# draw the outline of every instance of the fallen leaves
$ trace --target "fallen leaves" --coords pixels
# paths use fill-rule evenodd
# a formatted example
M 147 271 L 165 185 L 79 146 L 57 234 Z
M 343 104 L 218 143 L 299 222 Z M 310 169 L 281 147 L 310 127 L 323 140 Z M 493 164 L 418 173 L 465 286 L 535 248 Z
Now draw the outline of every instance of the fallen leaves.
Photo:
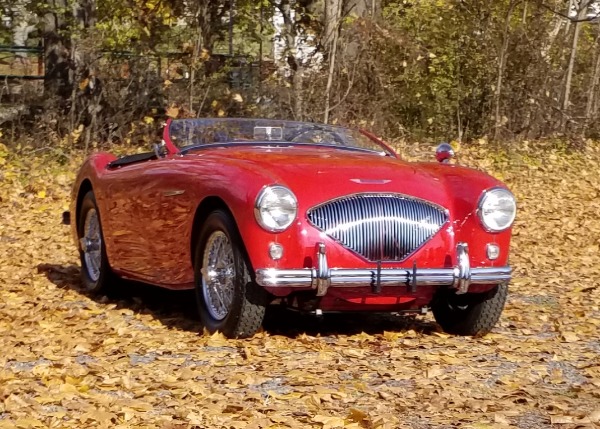
M 67 228 L 60 225 L 60 215 L 68 203 L 70 185 L 79 159 L 57 162 L 43 156 L 15 158 L 0 145 L 0 260 L 0 428 L 72 427 L 241 428 L 485 428 L 591 428 L 600 424 L 597 393 L 600 388 L 600 257 L 598 250 L 600 243 L 600 174 L 596 171 L 600 156 L 560 155 L 540 163 L 516 154 L 489 160 L 476 149 L 460 152 L 462 162 L 502 173 L 519 198 L 519 211 L 511 258 L 516 274 L 507 306 L 497 330 L 482 339 L 462 338 L 443 334 L 428 317 L 410 318 L 365 316 L 327 319 L 315 325 L 313 318 L 284 314 L 251 340 L 229 341 L 220 334 L 200 334 L 190 295 L 131 285 L 119 296 L 92 299 L 78 289 L 79 262 Z M 177 116 L 174 105 L 169 114 Z

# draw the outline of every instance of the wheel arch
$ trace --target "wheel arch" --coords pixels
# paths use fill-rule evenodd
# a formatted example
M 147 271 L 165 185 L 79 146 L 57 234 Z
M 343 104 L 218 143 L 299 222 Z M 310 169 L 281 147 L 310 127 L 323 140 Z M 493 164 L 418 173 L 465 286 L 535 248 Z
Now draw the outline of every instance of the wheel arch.
M 202 200 L 196 209 L 193 220 L 190 247 L 190 253 L 192 265 L 194 264 L 195 253 L 198 242 L 201 229 L 204 222 L 210 213 L 219 209 L 224 211 L 230 215 L 239 233 L 239 227 L 235 218 L 231 210 L 225 201 L 221 198 L 217 196 L 208 196 Z
M 89 191 L 93 191 L 93 187 L 91 181 L 86 178 L 81 183 L 77 194 L 75 219 L 74 220 L 77 230 L 79 226 L 78 224 L 81 212 L 81 207 L 83 200 L 85 196 Z

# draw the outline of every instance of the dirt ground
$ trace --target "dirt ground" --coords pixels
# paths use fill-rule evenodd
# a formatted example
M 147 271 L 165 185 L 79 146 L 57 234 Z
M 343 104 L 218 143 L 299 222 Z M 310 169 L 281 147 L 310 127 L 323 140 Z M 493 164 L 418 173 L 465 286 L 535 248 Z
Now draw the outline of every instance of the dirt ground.
M 515 193 L 519 206 L 511 257 L 515 272 L 507 305 L 497 329 L 483 338 L 452 337 L 441 332 L 430 315 L 416 317 L 382 316 L 332 316 L 321 319 L 277 311 L 269 313 L 263 332 L 248 340 L 233 341 L 200 333 L 192 294 L 126 283 L 116 297 L 90 297 L 79 291 L 79 261 L 66 227 L 60 225 L 60 214 L 67 207 L 69 189 L 80 158 L 42 152 L 16 159 L 0 146 L 0 428 L 74 427 L 221 428 L 506 428 L 599 428 L 600 420 L 600 145 L 589 144 L 587 149 L 573 154 L 555 144 L 521 145 L 521 152 L 495 151 L 482 142 L 464 150 L 459 162 L 486 170 L 506 181 Z

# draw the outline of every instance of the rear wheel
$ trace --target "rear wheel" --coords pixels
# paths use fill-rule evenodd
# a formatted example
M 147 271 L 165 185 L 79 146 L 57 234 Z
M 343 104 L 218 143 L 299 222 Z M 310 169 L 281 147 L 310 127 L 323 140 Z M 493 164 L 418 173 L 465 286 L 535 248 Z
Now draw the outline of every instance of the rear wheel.
M 80 209 L 80 213 L 78 221 L 78 231 L 81 267 L 82 265 L 81 274 L 82 286 L 88 292 L 96 294 L 106 293 L 112 285 L 115 279 L 108 263 L 100 219 L 95 197 L 93 191 L 89 191 L 84 197 Z
M 466 335 L 479 336 L 487 334 L 497 323 L 503 310 L 507 298 L 508 284 L 504 283 L 497 286 L 487 292 L 479 293 L 469 293 L 462 295 L 457 295 L 454 291 L 444 290 L 439 292 L 432 303 L 432 311 L 437 322 L 445 332 L 458 335 Z
M 231 338 L 251 337 L 262 325 L 268 298 L 267 292 L 251 280 L 242 242 L 234 222 L 229 214 L 221 210 L 216 210 L 209 215 L 202 228 L 195 253 L 194 269 L 197 300 L 201 320 L 208 331 L 212 333 L 218 331 Z

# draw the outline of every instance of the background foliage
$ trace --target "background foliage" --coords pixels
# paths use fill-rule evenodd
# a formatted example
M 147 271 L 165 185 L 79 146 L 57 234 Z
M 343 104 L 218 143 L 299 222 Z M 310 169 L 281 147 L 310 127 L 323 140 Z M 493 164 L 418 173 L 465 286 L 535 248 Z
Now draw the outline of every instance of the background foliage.
M 216 0 L 0 0 L 4 18 L 0 36 L 1 43 L 22 42 L 29 46 L 43 46 L 44 83 L 5 78 L 2 83 L 0 121 L 7 143 L 26 135 L 43 145 L 66 136 L 71 146 L 154 139 L 145 133 L 151 121 L 175 112 L 180 116 L 244 116 L 257 115 L 334 122 L 367 127 L 388 138 L 470 140 L 487 136 L 499 140 L 519 140 L 564 135 L 576 140 L 599 137 L 600 62 L 598 8 L 592 0 L 401 0 Z M 0 62 L 0 73 L 13 74 L 34 68 L 35 55 L 8 55 Z

